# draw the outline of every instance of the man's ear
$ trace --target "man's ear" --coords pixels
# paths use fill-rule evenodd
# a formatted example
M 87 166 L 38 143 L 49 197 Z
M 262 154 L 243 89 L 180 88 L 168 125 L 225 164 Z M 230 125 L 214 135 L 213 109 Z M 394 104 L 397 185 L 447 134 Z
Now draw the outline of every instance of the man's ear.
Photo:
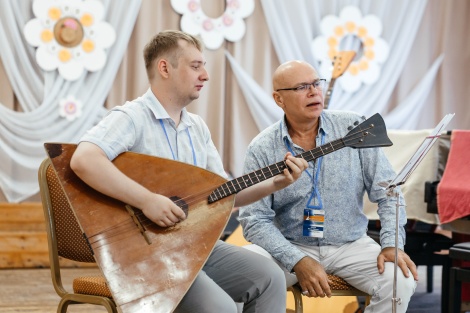
M 276 103 L 279 107 L 283 109 L 284 107 L 283 99 L 281 95 L 280 96 L 279 92 L 274 91 L 273 94 L 273 98 Z
M 160 75 L 165 78 L 168 78 L 169 74 L 169 66 L 170 66 L 168 61 L 164 59 L 159 59 L 157 63 L 157 69 Z

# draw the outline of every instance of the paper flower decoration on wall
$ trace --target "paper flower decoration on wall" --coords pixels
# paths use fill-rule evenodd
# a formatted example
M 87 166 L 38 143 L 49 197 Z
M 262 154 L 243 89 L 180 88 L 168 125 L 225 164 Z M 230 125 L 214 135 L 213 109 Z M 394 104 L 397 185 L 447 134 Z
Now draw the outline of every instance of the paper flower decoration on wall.
M 81 116 L 82 110 L 82 103 L 74 97 L 72 96 L 68 96 L 67 98 L 63 99 L 60 100 L 59 105 L 59 115 L 64 118 L 65 118 L 69 121 L 72 121 Z
M 315 38 L 312 44 L 313 54 L 321 61 L 320 74 L 327 78 L 332 76 L 332 62 L 335 55 L 342 50 L 357 50 L 356 58 L 352 61 L 347 70 L 338 80 L 343 90 L 353 92 L 359 89 L 362 83 L 370 85 L 376 82 L 380 75 L 380 65 L 388 58 L 389 50 L 388 44 L 380 37 L 382 30 L 382 24 L 379 18 L 373 15 L 368 15 L 362 18 L 362 12 L 356 7 L 352 6 L 348 6 L 342 9 L 339 17 L 331 15 L 325 16 L 320 23 L 322 35 Z M 357 49 L 351 49 L 347 44 L 355 41 L 359 43 Z
M 116 36 L 115 32 L 111 25 L 103 21 L 104 13 L 104 6 L 100 1 L 96 0 L 79 1 L 75 0 L 34 0 L 33 5 L 33 12 L 36 18 L 28 21 L 23 30 L 26 39 L 29 44 L 37 48 L 36 53 L 36 61 L 43 70 L 50 71 L 57 69 L 62 77 L 68 80 L 73 81 L 79 78 L 85 69 L 92 72 L 98 71 L 104 67 L 107 57 L 104 50 L 114 43 Z
M 213 50 L 217 49 L 221 46 L 225 39 L 234 42 L 238 41 L 244 36 L 246 28 L 245 23 L 243 19 L 251 15 L 254 9 L 254 0 L 226 0 L 226 8 L 223 14 L 216 18 L 210 18 L 202 11 L 200 0 L 171 0 L 171 5 L 175 11 L 183 15 L 181 21 L 181 29 L 190 34 L 196 36 L 200 34 L 203 42 L 207 48 Z

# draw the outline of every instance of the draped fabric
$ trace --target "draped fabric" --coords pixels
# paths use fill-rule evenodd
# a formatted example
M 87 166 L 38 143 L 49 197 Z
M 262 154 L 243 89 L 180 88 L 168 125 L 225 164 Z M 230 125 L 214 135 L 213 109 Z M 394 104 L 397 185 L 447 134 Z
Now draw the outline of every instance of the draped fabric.
M 1 4 L 0 21 L 0 57 L 20 107 L 19 111 L 11 110 L 4 105 L 0 105 L 0 186 L 8 202 L 18 202 L 38 192 L 37 171 L 40 163 L 46 155 L 43 146 L 43 142 L 76 142 L 81 134 L 92 126 L 106 111 L 103 105 L 113 83 L 123 55 L 128 47 L 128 42 L 142 1 L 104 1 L 106 13 L 105 18 L 116 30 L 117 38 L 113 46 L 107 50 L 108 57 L 106 66 L 103 70 L 93 73 L 84 72 L 78 80 L 73 82 L 67 81 L 60 77 L 57 71 L 43 72 L 36 63 L 34 48 L 28 45 L 23 36 L 23 27 L 33 16 L 31 7 L 32 1 L 3 0 Z M 59 116 L 59 101 L 69 96 L 73 96 L 84 104 L 81 117 L 71 122 Z
M 459 130 L 452 131 L 450 148 L 445 170 L 441 180 L 437 187 L 437 204 L 441 223 L 449 223 L 466 216 L 470 215 L 470 187 L 467 182 L 470 180 L 470 168 L 467 163 L 470 152 L 468 148 L 470 144 L 470 130 L 463 131 Z
M 427 103 L 426 100 L 431 88 L 435 85 L 435 80 L 439 67 L 443 60 L 444 56 L 442 54 L 434 63 L 425 76 L 419 83 L 410 93 L 407 98 L 400 103 L 396 108 L 384 117 L 386 124 L 390 128 L 409 130 L 417 129 L 418 122 L 421 118 L 421 114 Z
M 259 130 L 263 130 L 275 121 L 279 120 L 283 113 L 282 109 L 273 103 L 272 95 L 267 93 L 255 82 L 253 78 L 248 75 L 228 52 L 225 52 L 238 83 L 243 85 L 242 91 L 245 98 L 248 103 L 251 114 L 255 119 L 256 124 Z
M 463 62 L 470 50 L 470 45 L 465 43 L 462 49 L 456 47 L 467 34 L 459 31 L 461 25 L 469 25 L 464 20 L 470 13 L 470 6 L 464 0 L 445 4 L 436 0 L 406 1 L 301 1 L 292 2 L 260 0 L 273 46 L 280 64 L 290 59 L 302 59 L 319 66 L 310 44 L 315 36 L 319 34 L 319 25 L 322 18 L 329 14 L 337 15 L 346 5 L 355 5 L 359 7 L 363 15 L 372 14 L 382 19 L 383 27 L 382 38 L 387 41 L 390 47 L 389 57 L 383 65 L 379 81 L 370 86 L 364 86 L 354 93 L 346 93 L 336 84 L 330 105 L 331 109 L 350 110 L 369 116 L 377 112 L 383 115 L 389 129 L 415 130 L 434 127 L 444 114 L 456 112 L 456 116 L 448 127 L 468 127 L 470 123 L 462 122 L 470 117 L 463 104 L 452 101 L 457 98 L 463 101 L 470 93 L 464 85 L 467 75 L 464 69 L 459 69 L 458 63 Z M 270 114 L 249 115 L 259 132 L 269 121 L 273 115 L 280 117 L 273 100 L 268 98 L 273 88 L 266 88 L 266 80 L 257 80 L 266 92 L 266 96 L 246 97 L 258 93 L 259 87 L 254 86 L 242 72 L 246 71 L 249 76 L 258 75 L 255 69 L 256 62 L 246 62 L 244 54 L 237 54 L 228 60 L 237 80 L 237 84 L 245 96 L 246 104 L 234 104 L 234 106 L 246 106 L 250 112 L 270 112 Z M 231 157 L 229 165 L 237 170 L 243 162 Z M 246 142 L 235 141 L 236 151 L 245 151 Z M 241 121 L 246 128 L 246 121 Z M 247 132 L 244 127 L 242 134 Z M 245 48 L 245 54 L 250 52 Z
M 470 0 L 445 1 L 437 0 L 418 1 L 390 0 L 320 0 L 272 1 L 256 0 L 253 14 L 246 19 L 246 35 L 238 42 L 225 42 L 220 49 L 204 51 L 210 80 L 204 86 L 199 99 L 188 106 L 188 111 L 198 114 L 206 121 L 227 170 L 234 176 L 241 176 L 247 144 L 271 121 L 282 114 L 272 99 L 272 74 L 280 63 L 290 59 L 304 59 L 318 67 L 318 61 L 311 48 L 312 41 L 320 32 L 318 26 L 322 18 L 328 14 L 337 15 L 345 5 L 357 5 L 364 15 L 373 14 L 382 19 L 383 29 L 381 37 L 387 41 L 392 50 L 386 63 L 382 65 L 381 80 L 364 92 L 364 87 L 348 96 L 336 84 L 330 104 L 331 109 L 349 109 L 369 116 L 379 111 L 385 118 L 389 129 L 416 130 L 433 128 L 446 113 L 456 113 L 448 129 L 468 129 L 470 122 L 468 76 L 470 43 L 467 39 L 470 26 Z M 181 16 L 173 10 L 169 1 L 144 0 L 140 1 L 104 1 L 107 12 L 105 19 L 116 29 L 117 40 L 108 52 L 108 60 L 104 69 L 97 73 L 89 74 L 72 84 L 64 81 L 55 73 L 43 73 L 37 66 L 34 59 L 34 49 L 26 44 L 21 34 L 23 26 L 32 16 L 31 7 L 32 0 L 0 0 L 0 188 L 0 201 L 18 200 L 37 189 L 37 161 L 44 157 L 42 145 L 45 141 L 74 141 L 107 110 L 101 108 L 104 100 L 106 109 L 142 95 L 149 88 L 142 55 L 142 49 L 151 36 L 164 29 L 179 29 Z M 73 93 L 85 105 L 82 117 L 70 123 L 58 117 L 58 99 Z M 225 1 L 203 0 L 201 6 L 208 16 L 217 17 L 224 12 Z M 20 190 L 24 196 L 4 196 L 8 184 L 10 189 Z M 415 23 L 414 33 L 409 31 Z M 88 89 L 80 84 L 87 83 Z
M 410 94 L 388 117 L 387 105 L 416 36 L 426 4 L 426 0 L 412 1 L 401 0 L 393 3 L 389 1 L 347 1 L 358 6 L 364 15 L 372 14 L 378 16 L 385 23 L 383 37 L 391 47 L 390 56 L 383 66 L 380 79 L 374 85 L 363 85 L 356 93 L 343 92 L 340 85 L 336 84 L 331 102 L 330 108 L 342 110 L 352 110 L 366 116 L 373 112 L 378 112 L 383 114 L 389 128 L 400 129 L 413 129 L 417 127 L 423 105 L 435 80 L 437 71 L 442 61 L 443 55 L 436 59 L 435 63 Z M 294 59 L 305 60 L 318 68 L 318 59 L 311 47 L 312 40 L 319 32 L 321 20 L 327 14 L 339 15 L 339 11 L 344 7 L 345 1 L 301 1 L 289 2 L 281 0 L 262 0 L 263 9 L 275 49 L 281 63 Z M 272 98 L 263 96 L 253 97 L 248 95 L 260 94 L 259 87 L 251 80 L 247 79 L 242 68 L 230 57 L 229 60 L 238 82 L 244 92 L 250 111 L 255 112 L 262 111 L 273 104 Z M 283 114 L 276 109 L 276 114 L 269 116 L 261 114 L 253 115 L 260 130 L 279 119 Z M 412 109 L 414 114 L 407 114 Z M 345 46 L 345 50 L 352 49 Z

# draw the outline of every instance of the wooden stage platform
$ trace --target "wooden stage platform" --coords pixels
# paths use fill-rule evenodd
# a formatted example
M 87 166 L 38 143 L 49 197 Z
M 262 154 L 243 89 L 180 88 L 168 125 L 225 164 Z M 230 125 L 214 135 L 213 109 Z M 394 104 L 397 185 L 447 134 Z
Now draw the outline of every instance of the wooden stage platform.
M 53 287 L 49 268 L 43 268 L 41 269 L 0 269 L 0 313 L 47 313 L 56 312 L 58 304 L 60 300 Z M 68 268 L 63 271 L 63 283 L 67 290 L 72 290 L 72 278 L 80 275 L 94 275 L 100 272 L 97 268 Z M 72 313 L 97 313 L 108 312 L 103 307 L 92 305 L 85 305 L 71 305 L 67 312 Z

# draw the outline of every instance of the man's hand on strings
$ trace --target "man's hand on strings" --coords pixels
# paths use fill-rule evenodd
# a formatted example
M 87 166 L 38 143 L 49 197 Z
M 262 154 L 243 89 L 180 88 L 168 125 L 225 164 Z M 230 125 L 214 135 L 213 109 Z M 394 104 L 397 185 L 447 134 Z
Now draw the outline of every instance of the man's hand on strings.
M 306 160 L 302 158 L 297 158 L 293 156 L 290 152 L 287 152 L 284 159 L 286 164 L 289 168 L 284 169 L 282 174 L 275 177 L 274 181 L 275 187 L 279 190 L 286 187 L 296 181 L 300 177 L 302 173 L 308 166 L 308 164 Z
M 183 210 L 167 197 L 157 194 L 153 194 L 151 201 L 147 201 L 145 207 L 142 207 L 142 211 L 146 217 L 161 227 L 170 227 L 187 218 Z

